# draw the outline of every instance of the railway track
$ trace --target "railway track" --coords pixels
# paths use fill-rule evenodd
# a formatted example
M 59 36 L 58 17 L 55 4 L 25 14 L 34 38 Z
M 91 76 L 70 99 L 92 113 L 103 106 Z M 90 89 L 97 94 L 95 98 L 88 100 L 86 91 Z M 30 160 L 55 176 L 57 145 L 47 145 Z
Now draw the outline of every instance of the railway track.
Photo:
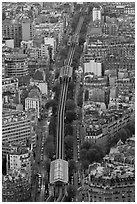
M 79 22 L 76 29 L 75 33 L 73 37 L 73 42 L 69 49 L 69 51 L 67 59 L 66 58 L 64 69 L 68 69 L 64 71 L 66 72 L 65 76 L 62 76 L 61 85 L 61 89 L 59 105 L 57 123 L 57 138 L 56 155 L 56 160 L 60 159 L 63 160 L 64 158 L 64 122 L 65 106 L 67 97 L 68 85 L 70 76 L 71 77 L 69 73 L 69 67 L 71 67 L 72 62 L 75 50 L 77 43 L 78 38 L 80 30 L 84 20 L 84 16 L 80 17 Z M 50 195 L 46 201 L 47 202 L 52 202 L 54 200 L 54 203 L 55 202 L 65 202 L 66 198 L 65 189 L 64 191 L 64 186 L 62 183 L 62 186 L 60 186 L 56 185 L 55 188 L 56 189 L 58 190 L 59 194 L 57 199 L 53 199 L 54 195 Z M 72 70 L 71 73 L 72 75 Z M 68 75 L 67 73 L 68 71 Z

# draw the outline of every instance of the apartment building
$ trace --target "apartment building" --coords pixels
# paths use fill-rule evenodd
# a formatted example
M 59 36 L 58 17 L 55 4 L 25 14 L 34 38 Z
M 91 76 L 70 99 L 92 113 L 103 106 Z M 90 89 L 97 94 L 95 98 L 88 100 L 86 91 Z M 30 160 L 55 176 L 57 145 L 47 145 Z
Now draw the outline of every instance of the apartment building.
M 42 102 L 41 94 L 38 89 L 35 88 L 33 89 L 29 92 L 28 96 L 25 100 L 25 109 L 26 111 L 30 109 L 34 109 L 36 111 L 38 119 L 40 116 L 41 101 Z
M 10 77 L 12 78 L 6 78 L 2 79 L 2 92 L 5 93 L 3 92 L 8 92 L 8 91 L 12 93 L 16 93 L 18 90 L 18 79 L 14 77 Z
M 3 39 L 14 39 L 14 47 L 20 47 L 20 43 L 22 39 L 22 27 L 20 22 L 18 22 L 20 21 L 16 19 L 16 20 L 5 19 L 2 23 L 2 33 Z
M 24 76 L 28 74 L 28 68 L 27 55 L 23 54 L 10 54 L 6 56 L 5 57 L 5 65 L 6 75 L 9 77 L 19 77 Z
M 106 175 L 101 175 L 104 173 L 102 172 L 101 171 L 101 167 L 100 166 L 100 171 L 97 171 L 100 173 L 94 174 L 90 173 L 89 183 L 90 189 L 90 201 L 93 202 L 135 202 L 135 177 L 133 171 L 132 173 L 130 168 L 128 168 L 129 175 L 128 173 L 123 173 L 118 169 L 120 168 L 115 169 L 113 173 L 116 175 L 112 175 L 111 176 L 112 172 L 109 174 L 107 167 L 106 170 Z M 108 164 L 110 167 L 114 165 L 109 164 L 111 165 Z M 103 170 L 102 171 L 106 169 L 102 169 Z
M 9 175 L 3 176 L 2 181 L 2 201 L 5 202 L 30 202 L 31 200 L 31 183 L 29 182 L 29 178 L 25 171 L 13 171 L 8 173 L 10 174 Z
M 85 62 L 84 65 L 84 73 L 93 73 L 94 75 L 99 77 L 102 76 L 102 64 L 100 63 L 95 62 L 94 60 L 90 60 L 89 62 Z
M 123 127 L 131 120 L 132 108 L 127 109 L 123 110 L 124 109 L 115 110 L 117 109 L 107 110 L 106 112 L 106 109 L 102 107 L 101 103 L 96 103 L 96 108 L 89 108 L 88 110 L 84 110 L 84 132 L 85 136 L 84 140 L 88 141 L 92 143 L 96 143 L 97 145 L 101 147 L 102 150 L 105 154 L 108 143 L 109 140 L 113 138 L 118 131 Z
M 26 18 L 22 19 L 21 25 L 22 27 L 22 41 L 26 41 L 33 40 L 33 39 L 35 35 L 35 22 L 34 22 L 31 20 L 27 18 L 25 19 Z
M 19 143 L 22 144 L 26 144 L 27 139 L 30 139 L 32 146 L 35 146 L 35 138 L 36 136 L 34 126 L 36 125 L 37 121 L 37 119 L 35 113 L 33 112 L 14 111 L 8 110 L 3 109 L 2 124 L 2 143 L 13 144 Z
M 134 59 L 135 57 L 135 47 L 134 43 L 119 43 L 121 42 L 115 43 L 111 42 L 111 40 L 108 42 L 102 43 L 104 42 L 97 40 L 99 41 L 93 42 L 89 42 L 89 44 L 87 46 L 87 50 L 84 57 L 84 60 L 87 61 L 91 60 L 96 59 L 96 60 L 101 59 L 101 61 L 107 60 L 106 59 L 108 55 L 113 55 L 120 59 L 122 57 L 129 59 L 127 60 Z
M 31 176 L 31 156 L 29 151 L 27 147 L 24 147 L 17 145 L 16 146 L 12 146 L 11 150 L 9 154 L 9 164 L 10 162 L 9 168 L 12 170 L 25 170 L 27 174 Z
M 94 21 L 99 20 L 100 22 L 101 18 L 101 10 L 99 6 L 99 8 L 95 8 L 94 6 L 92 13 L 93 22 Z

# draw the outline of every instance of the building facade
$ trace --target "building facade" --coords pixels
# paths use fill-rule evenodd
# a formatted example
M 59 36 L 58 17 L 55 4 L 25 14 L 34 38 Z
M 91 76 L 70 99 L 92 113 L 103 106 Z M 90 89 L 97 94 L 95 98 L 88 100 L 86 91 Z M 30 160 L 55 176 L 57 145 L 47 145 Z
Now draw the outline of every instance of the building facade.
M 25 100 L 25 109 L 26 111 L 30 109 L 34 109 L 36 111 L 38 119 L 40 116 L 41 101 L 42 102 L 41 94 L 37 88 L 33 88 L 35 89 L 32 89 L 28 95 L 28 96 Z
M 84 73 L 93 73 L 94 75 L 100 77 L 98 76 L 102 76 L 102 67 L 101 63 L 98 63 L 93 60 L 88 61 L 90 62 L 85 62 L 84 65 Z
M 3 109 L 2 124 L 2 141 L 3 143 L 14 144 L 18 143 L 22 144 L 26 144 L 27 139 L 31 139 L 30 140 L 33 146 L 35 146 L 35 142 L 36 136 L 34 128 L 37 122 L 37 119 L 35 113 L 30 112 L 16 111 L 4 112 L 4 110 Z
M 100 22 L 101 18 L 101 9 L 99 8 L 95 8 L 94 6 L 92 13 L 93 11 L 92 15 L 93 13 L 93 21 L 99 20 Z
M 22 41 L 26 41 L 33 40 L 33 39 L 35 35 L 35 23 L 33 22 L 29 19 L 23 19 L 21 24 L 22 28 Z
M 28 68 L 27 55 L 23 54 L 10 54 L 6 56 L 5 59 L 5 63 L 6 75 L 9 77 L 19 77 L 24 76 L 28 74 Z
M 7 175 L 2 178 L 2 201 L 5 202 L 30 202 L 31 200 L 31 183 L 29 181 L 28 177 L 25 173 L 15 172 L 14 170 L 14 172 Z
M 20 47 L 20 43 L 22 39 L 22 29 L 21 24 L 18 20 L 14 20 L 6 19 L 2 22 L 2 33 L 3 39 L 14 39 L 14 47 Z
M 15 145 L 13 150 L 13 147 L 9 155 L 9 164 L 10 162 L 9 168 L 12 170 L 24 170 L 28 173 L 27 174 L 31 176 L 31 155 L 29 151 L 26 147 L 16 146 L 15 148 Z
M 8 91 L 12 93 L 16 93 L 18 90 L 18 79 L 13 77 L 9 78 L 6 78 L 2 79 L 2 92 L 7 92 Z

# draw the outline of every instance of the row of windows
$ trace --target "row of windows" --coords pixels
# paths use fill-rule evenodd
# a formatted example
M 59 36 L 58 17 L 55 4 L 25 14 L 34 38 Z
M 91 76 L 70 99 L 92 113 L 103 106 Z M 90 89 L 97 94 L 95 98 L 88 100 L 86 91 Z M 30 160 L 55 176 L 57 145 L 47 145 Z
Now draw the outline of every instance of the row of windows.
M 25 121 L 21 120 L 23 121 L 14 121 L 14 124 L 12 120 L 11 118 L 11 122 L 12 121 L 10 124 L 5 124 L 3 128 L 3 130 L 13 129 L 16 128 L 14 129 L 19 128 L 26 126 L 25 127 L 31 126 L 30 125 L 30 120 L 29 119 L 26 121 L 25 118 L 21 118 L 25 120 Z
M 23 130 L 30 131 L 30 125 L 28 126 L 27 124 L 24 128 L 24 126 L 20 127 L 10 128 L 9 127 L 7 131 L 7 129 L 3 129 L 2 131 L 2 135 L 7 134 L 13 133 L 16 134 L 19 132 L 23 132 Z
M 29 119 L 25 120 L 25 118 L 23 118 L 24 120 L 25 121 L 21 120 L 23 121 L 18 121 L 15 123 L 10 123 L 10 127 L 9 126 L 9 124 L 5 124 L 4 126 L 6 127 L 7 125 L 10 129 L 11 128 L 14 127 L 12 128 L 16 127 L 15 128 L 19 127 L 23 125 L 24 126 L 28 125 L 28 122 L 30 125 L 30 120 Z M 21 116 L 19 117 L 23 117 L 25 116 Z M 8 120 L 8 119 L 7 118 L 7 120 Z
M 10 137 L 9 140 L 10 142 L 15 141 L 17 142 L 22 141 L 26 142 L 26 137 L 27 139 L 30 135 L 31 134 L 27 134 L 23 135 L 18 136 L 20 137 L 15 136 L 17 137 Z M 9 138 L 4 138 L 3 137 L 2 142 L 7 142 L 7 139 Z
M 15 136 L 17 138 L 23 135 L 27 135 L 30 134 L 30 130 L 29 131 L 22 131 L 23 132 L 11 133 L 11 134 L 3 134 L 2 137 L 4 140 L 5 138 L 9 138 L 10 137 L 11 138 L 11 137 L 13 138 L 12 136 Z M 18 134 L 19 136 L 17 136 Z M 16 136 L 15 135 L 16 135 Z

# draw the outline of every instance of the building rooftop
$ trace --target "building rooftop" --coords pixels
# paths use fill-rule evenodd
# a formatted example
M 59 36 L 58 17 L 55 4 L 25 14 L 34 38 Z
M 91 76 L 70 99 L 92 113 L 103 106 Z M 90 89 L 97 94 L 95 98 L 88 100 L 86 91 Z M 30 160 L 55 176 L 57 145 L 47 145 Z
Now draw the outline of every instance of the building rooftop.
M 27 98 L 36 98 L 40 99 L 41 97 L 41 95 L 39 90 L 36 86 L 36 88 L 32 88 L 29 93 Z
M 35 121 L 35 115 L 34 117 L 35 113 L 34 110 L 22 111 L 15 110 L 9 109 L 5 108 L 7 109 L 3 109 L 2 114 L 2 125 L 5 125 L 9 123 L 13 123 L 21 121 L 29 120 L 31 122 Z
M 43 73 L 41 71 L 37 70 L 34 75 L 33 78 L 35 80 L 43 80 Z

